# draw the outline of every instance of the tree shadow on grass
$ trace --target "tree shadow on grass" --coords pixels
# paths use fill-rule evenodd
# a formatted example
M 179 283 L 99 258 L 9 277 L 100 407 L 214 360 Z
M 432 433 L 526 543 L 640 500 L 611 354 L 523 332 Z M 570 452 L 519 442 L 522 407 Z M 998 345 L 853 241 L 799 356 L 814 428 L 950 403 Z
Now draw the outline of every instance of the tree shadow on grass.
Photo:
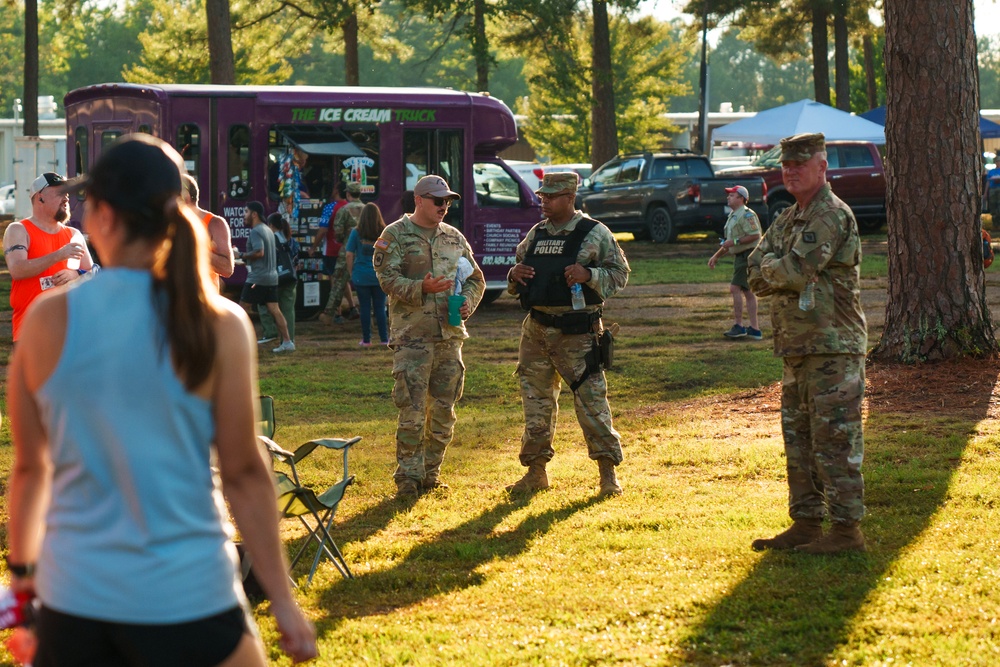
M 943 505 L 964 450 L 978 422 L 988 416 L 998 373 L 997 362 L 954 362 L 925 367 L 878 367 L 869 370 L 865 474 L 868 515 L 863 525 L 869 544 L 869 553 L 818 557 L 792 552 L 766 552 L 747 577 L 730 592 L 686 638 L 679 664 L 694 665 L 764 664 L 769 665 L 825 665 L 847 637 L 852 620 L 902 551 L 922 534 Z M 907 430 L 915 435 L 901 436 Z
M 417 544 L 393 567 L 339 582 L 322 592 L 318 605 L 329 614 L 318 626 L 321 633 L 330 631 L 343 619 L 385 614 L 420 602 L 428 598 L 483 584 L 486 577 L 477 569 L 493 560 L 514 558 L 525 550 L 530 542 L 576 513 L 601 501 L 598 497 L 593 496 L 528 516 L 515 528 L 496 533 L 496 527 L 509 516 L 525 507 L 525 502 L 505 501 L 453 528 L 444 531 L 431 540 Z

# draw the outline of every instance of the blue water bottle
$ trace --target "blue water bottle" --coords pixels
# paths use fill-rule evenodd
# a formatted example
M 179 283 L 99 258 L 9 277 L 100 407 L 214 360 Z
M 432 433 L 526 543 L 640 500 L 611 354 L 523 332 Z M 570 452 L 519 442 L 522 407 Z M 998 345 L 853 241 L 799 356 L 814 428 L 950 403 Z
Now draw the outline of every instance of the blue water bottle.
M 571 287 L 571 298 L 572 308 L 575 310 L 583 310 L 586 306 L 585 299 L 582 290 L 582 286 L 578 283 L 574 283 Z

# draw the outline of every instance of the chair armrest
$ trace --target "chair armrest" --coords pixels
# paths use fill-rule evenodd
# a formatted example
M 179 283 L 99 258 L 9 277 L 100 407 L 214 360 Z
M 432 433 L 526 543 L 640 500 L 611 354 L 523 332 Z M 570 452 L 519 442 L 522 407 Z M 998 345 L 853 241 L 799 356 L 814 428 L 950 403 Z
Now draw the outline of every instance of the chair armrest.
M 324 438 L 311 440 L 301 445 L 295 450 L 294 457 L 295 462 L 299 462 L 311 453 L 317 447 L 323 447 L 328 449 L 341 450 L 348 448 L 361 440 L 362 436 L 356 436 L 348 440 L 332 438 Z
M 273 458 L 275 458 L 284 463 L 288 463 L 294 461 L 294 455 L 290 452 L 282 448 L 270 438 L 262 435 L 257 436 L 258 441 L 264 445 Z

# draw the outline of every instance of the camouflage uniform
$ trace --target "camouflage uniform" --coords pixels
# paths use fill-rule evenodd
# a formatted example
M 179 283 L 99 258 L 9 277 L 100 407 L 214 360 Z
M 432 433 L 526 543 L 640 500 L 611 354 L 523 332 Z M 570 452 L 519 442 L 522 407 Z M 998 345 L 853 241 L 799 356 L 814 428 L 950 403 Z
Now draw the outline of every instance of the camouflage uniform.
M 750 286 L 759 297 L 770 297 L 775 355 L 784 358 L 782 388 L 782 427 L 787 463 L 790 516 L 795 520 L 816 520 L 828 515 L 834 524 L 855 525 L 864 516 L 862 464 L 863 454 L 862 406 L 864 387 L 864 358 L 867 342 L 866 322 L 860 301 L 861 244 L 856 220 L 850 208 L 832 192 L 827 182 L 804 208 L 790 206 L 778 216 L 749 258 Z M 799 309 L 799 294 L 814 280 L 814 310 Z M 792 152 L 790 160 L 803 159 Z
M 347 271 L 346 252 L 347 239 L 351 232 L 358 224 L 361 210 L 364 206 L 364 202 L 355 200 L 349 202 L 338 210 L 334 219 L 331 223 L 335 240 L 342 245 L 338 254 L 333 276 L 331 278 L 331 290 L 326 310 L 335 316 L 340 314 L 340 309 L 349 276 Z M 349 184 L 349 191 L 353 184 Z
M 595 334 L 600 334 L 604 324 L 598 319 L 594 324 L 593 333 L 565 334 L 558 328 L 543 325 L 528 315 L 522 323 L 517 372 L 520 383 L 525 425 L 519 459 L 522 465 L 529 466 L 535 462 L 547 463 L 554 455 L 553 444 L 562 378 L 571 383 L 583 375 L 586 365 L 585 356 L 591 351 Z M 613 428 L 604 370 L 591 373 L 574 394 L 575 412 L 587 444 L 589 457 L 594 460 L 605 458 L 618 465 L 623 459 L 620 434 Z M 591 270 L 592 276 L 587 285 L 605 301 L 626 286 L 630 268 L 624 254 L 610 231 L 605 225 L 599 223 L 585 236 L 576 261 Z M 569 235 L 585 217 L 578 211 L 564 226 L 558 227 L 545 219 L 529 232 L 516 249 L 516 261 L 522 263 L 534 239 L 536 230 L 542 226 L 552 236 Z M 551 316 L 574 312 L 571 306 L 537 306 L 532 309 Z M 508 276 L 508 292 L 517 295 L 517 283 Z M 586 312 L 596 312 L 600 305 L 588 305 Z
M 447 302 L 450 292 L 423 294 L 422 282 L 428 271 L 435 276 L 455 277 L 459 258 L 464 257 L 474 266 L 474 272 L 464 283 L 461 291 L 473 312 L 481 300 L 485 289 L 485 280 L 466 239 L 457 229 L 441 222 L 428 240 L 426 232 L 405 216 L 385 228 L 375 246 L 373 264 L 381 286 L 388 296 L 390 307 L 390 339 L 394 354 L 392 371 L 395 382 L 392 395 L 399 414 L 396 436 L 398 466 L 394 474 L 397 484 L 408 478 L 428 488 L 437 480 L 446 448 L 452 438 L 456 418 L 454 405 L 461 397 L 464 384 L 464 366 L 461 353 L 463 340 L 469 336 L 464 324 L 453 326 L 448 323 Z

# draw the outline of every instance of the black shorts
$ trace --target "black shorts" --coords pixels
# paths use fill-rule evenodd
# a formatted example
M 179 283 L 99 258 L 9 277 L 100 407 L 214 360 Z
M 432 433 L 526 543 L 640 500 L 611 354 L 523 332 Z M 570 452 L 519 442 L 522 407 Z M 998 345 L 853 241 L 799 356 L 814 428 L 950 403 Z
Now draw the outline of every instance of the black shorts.
M 172 624 L 131 624 L 92 620 L 59 612 L 43 606 L 37 616 L 38 649 L 33 663 L 35 667 L 99 666 L 107 667 L 214 667 L 233 654 L 244 634 L 251 632 L 245 610 L 239 606 L 218 614 L 194 621 Z
M 278 291 L 277 286 L 264 286 L 245 283 L 241 295 L 241 301 L 253 305 L 264 305 L 268 303 L 278 303 Z
M 338 255 L 332 256 L 323 256 L 323 272 L 328 275 L 333 275 L 338 261 Z

